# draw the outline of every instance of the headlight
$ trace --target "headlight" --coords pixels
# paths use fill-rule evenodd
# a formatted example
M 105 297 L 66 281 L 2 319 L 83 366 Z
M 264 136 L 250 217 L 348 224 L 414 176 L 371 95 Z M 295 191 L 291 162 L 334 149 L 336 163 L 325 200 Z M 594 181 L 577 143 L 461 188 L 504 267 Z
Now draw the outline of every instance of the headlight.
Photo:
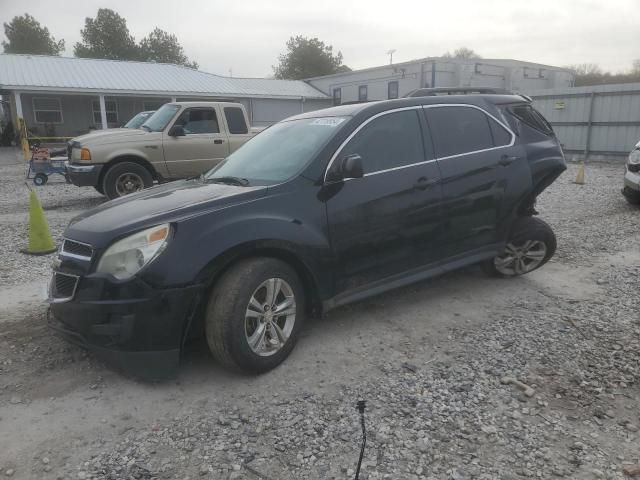
M 170 224 L 163 224 L 134 234 L 116 242 L 107 249 L 102 256 L 98 264 L 96 271 L 102 273 L 109 273 L 121 280 L 126 279 L 131 277 L 156 258 L 164 249 L 168 242 L 170 231 Z
M 640 164 L 640 149 L 636 149 L 630 153 L 629 158 L 629 163 L 632 164 Z

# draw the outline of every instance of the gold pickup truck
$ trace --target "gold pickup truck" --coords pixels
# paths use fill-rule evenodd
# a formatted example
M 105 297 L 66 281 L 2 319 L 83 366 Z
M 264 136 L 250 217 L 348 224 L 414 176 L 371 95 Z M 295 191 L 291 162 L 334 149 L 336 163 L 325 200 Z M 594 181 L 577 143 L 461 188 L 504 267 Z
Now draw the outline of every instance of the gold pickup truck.
M 72 183 L 78 186 L 92 186 L 99 192 L 112 199 L 150 187 L 156 181 L 161 182 L 196 176 L 212 168 L 258 132 L 250 129 L 246 112 L 242 104 L 229 102 L 176 102 L 163 105 L 137 129 L 115 129 L 95 132 L 72 139 L 68 144 L 68 173 Z

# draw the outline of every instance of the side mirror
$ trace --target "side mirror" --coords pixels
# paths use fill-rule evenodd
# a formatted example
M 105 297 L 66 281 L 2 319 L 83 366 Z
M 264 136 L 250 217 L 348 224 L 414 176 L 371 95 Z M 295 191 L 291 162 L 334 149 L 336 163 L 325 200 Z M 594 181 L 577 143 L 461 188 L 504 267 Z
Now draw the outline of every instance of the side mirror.
M 175 125 L 170 128 L 170 129 L 168 133 L 169 136 L 174 137 L 185 136 L 185 132 L 182 126 L 180 125 Z
M 361 178 L 364 176 L 362 160 L 361 156 L 357 154 L 353 154 L 347 156 L 342 159 L 341 166 L 341 172 L 343 180 L 353 178 Z

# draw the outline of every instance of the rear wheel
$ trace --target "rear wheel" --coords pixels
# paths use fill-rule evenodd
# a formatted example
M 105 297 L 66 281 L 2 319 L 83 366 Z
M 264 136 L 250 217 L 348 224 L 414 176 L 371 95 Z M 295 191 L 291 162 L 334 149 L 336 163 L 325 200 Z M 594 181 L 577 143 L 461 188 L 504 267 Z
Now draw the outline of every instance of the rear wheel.
M 103 179 L 102 189 L 104 193 L 109 199 L 113 199 L 143 190 L 152 186 L 153 182 L 153 178 L 150 172 L 142 165 L 132 162 L 122 162 L 114 165 L 108 169 Z
M 522 217 L 517 220 L 509 240 L 502 254 L 484 263 L 482 268 L 490 275 L 502 277 L 513 277 L 528 273 L 542 266 L 552 257 L 555 252 L 557 244 L 555 234 L 547 223 L 537 218 L 529 217 Z
M 102 185 L 94 185 L 94 189 L 99 193 L 103 195 L 104 195 L 104 189 L 103 191 Z
M 214 357 L 225 366 L 253 373 L 261 373 L 272 369 L 285 360 L 294 347 L 304 320 L 305 305 L 304 290 L 296 272 L 284 262 L 270 258 L 255 258 L 242 261 L 226 272 L 213 288 L 206 311 L 205 328 L 207 341 Z

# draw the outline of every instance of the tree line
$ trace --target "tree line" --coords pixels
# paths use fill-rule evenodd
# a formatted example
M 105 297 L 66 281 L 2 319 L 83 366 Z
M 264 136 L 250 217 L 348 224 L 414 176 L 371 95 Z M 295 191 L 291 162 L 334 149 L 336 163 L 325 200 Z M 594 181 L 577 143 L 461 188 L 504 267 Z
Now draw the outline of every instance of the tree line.
M 176 36 L 157 27 L 138 43 L 128 29 L 126 20 L 112 9 L 100 8 L 94 18 L 86 17 L 84 28 L 80 31 L 82 40 L 73 46 L 74 56 L 81 58 L 90 58 L 169 63 L 197 69 L 199 64 L 188 59 Z M 7 40 L 2 42 L 5 53 L 51 55 L 58 56 L 65 51 L 65 41 L 55 39 L 46 27 L 29 14 L 13 17 L 9 23 L 4 22 L 4 30 Z
M 82 41 L 75 43 L 73 50 L 75 57 L 170 63 L 197 69 L 199 65 L 187 57 L 176 36 L 157 27 L 138 43 L 128 29 L 126 19 L 111 9 L 100 8 L 94 18 L 87 17 L 81 35 Z M 311 38 L 300 36 L 292 36 L 286 43 L 286 51 L 278 57 L 278 64 L 272 67 L 275 79 L 301 79 L 343 72 L 352 71 L 344 62 L 341 51 L 334 52 L 333 47 L 315 37 Z M 5 53 L 59 55 L 65 51 L 65 41 L 54 38 L 47 27 L 42 25 L 30 14 L 13 17 L 9 23 L 4 23 L 4 30 L 7 40 L 2 42 Z M 567 66 L 575 72 L 575 86 L 640 82 L 640 59 L 634 61 L 631 69 L 627 72 L 613 73 L 605 71 L 597 64 L 587 63 Z M 442 58 L 481 59 L 480 55 L 468 47 L 460 47 L 452 53 L 444 52 Z
M 588 63 L 573 65 L 569 65 L 568 68 L 574 71 L 575 75 L 575 81 L 574 86 L 586 86 L 608 84 L 631 83 L 640 82 L 640 59 L 636 59 L 632 64 L 631 69 L 625 72 L 617 73 L 613 73 L 608 71 L 604 71 L 599 65 L 592 63 Z

